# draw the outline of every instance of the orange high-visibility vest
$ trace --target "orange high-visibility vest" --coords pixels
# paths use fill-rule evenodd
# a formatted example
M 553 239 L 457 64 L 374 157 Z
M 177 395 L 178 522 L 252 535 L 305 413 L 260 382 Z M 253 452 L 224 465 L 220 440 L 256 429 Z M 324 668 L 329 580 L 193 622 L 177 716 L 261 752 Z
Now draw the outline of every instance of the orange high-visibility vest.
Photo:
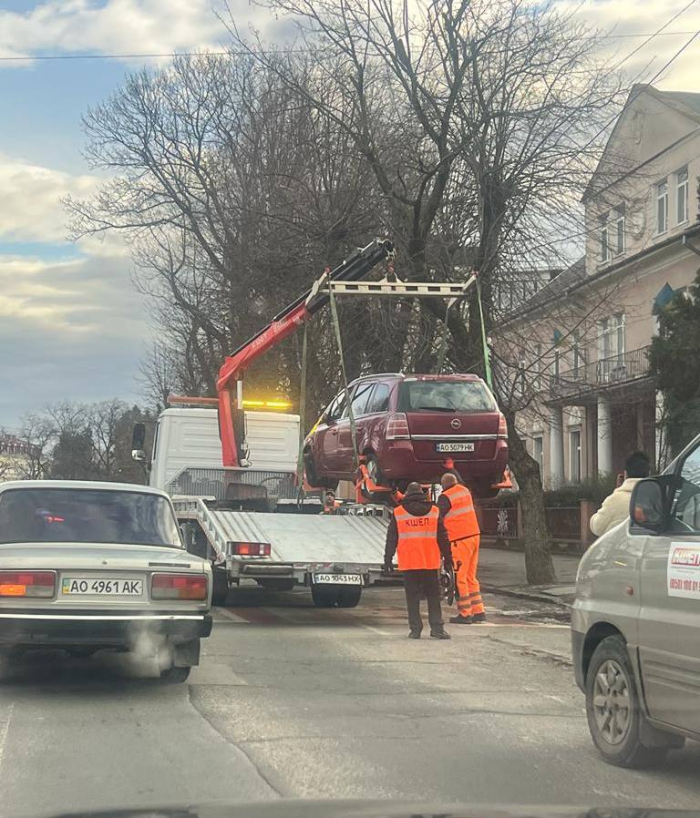
M 399 570 L 435 570 L 439 568 L 441 563 L 441 556 L 437 538 L 439 514 L 438 508 L 433 506 L 426 516 L 415 516 L 411 514 L 402 506 L 398 506 L 394 512 L 398 534 L 398 542 L 397 553 Z
M 450 511 L 444 516 L 444 521 L 450 541 L 454 542 L 472 536 L 479 535 L 480 531 L 471 493 L 465 486 L 457 484 L 442 492 L 449 498 L 451 505 Z

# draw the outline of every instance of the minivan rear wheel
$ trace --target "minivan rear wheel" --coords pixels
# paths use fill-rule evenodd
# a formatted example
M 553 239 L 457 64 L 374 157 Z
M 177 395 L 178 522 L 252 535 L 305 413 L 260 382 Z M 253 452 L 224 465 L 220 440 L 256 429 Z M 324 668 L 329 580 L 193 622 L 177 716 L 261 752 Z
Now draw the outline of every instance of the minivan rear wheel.
M 606 761 L 617 766 L 632 768 L 655 765 L 664 760 L 669 747 L 649 747 L 642 744 L 641 735 L 646 722 L 641 707 L 633 670 L 624 640 L 621 636 L 609 636 L 600 643 L 594 652 L 590 662 L 586 679 L 586 709 L 589 728 L 593 740 L 598 750 Z

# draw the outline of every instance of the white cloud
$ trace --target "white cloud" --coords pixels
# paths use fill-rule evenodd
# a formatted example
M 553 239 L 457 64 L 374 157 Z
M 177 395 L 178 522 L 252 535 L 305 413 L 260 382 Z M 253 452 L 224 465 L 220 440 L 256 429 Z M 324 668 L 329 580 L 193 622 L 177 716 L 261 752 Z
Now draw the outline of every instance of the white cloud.
M 78 197 L 90 196 L 96 189 L 100 180 L 90 175 L 73 175 L 0 155 L 0 240 L 58 242 L 65 241 L 67 234 L 67 214 L 60 202 L 69 192 Z
M 133 398 L 135 376 L 148 334 L 144 305 L 130 282 L 131 263 L 125 258 L 89 257 L 55 261 L 0 254 L 0 358 L 3 362 L 3 387 L 0 391 L 0 425 L 16 426 L 20 415 L 48 403 L 66 399 L 87 401 L 118 397 Z
M 94 0 L 47 0 L 26 11 L 0 11 L 0 56 L 30 55 L 43 52 L 148 53 L 167 53 L 177 50 L 217 48 L 227 39 L 226 31 L 216 14 L 225 14 L 224 0 L 107 0 L 101 3 Z M 229 5 L 234 18 L 244 26 L 261 13 L 247 0 L 233 0 Z

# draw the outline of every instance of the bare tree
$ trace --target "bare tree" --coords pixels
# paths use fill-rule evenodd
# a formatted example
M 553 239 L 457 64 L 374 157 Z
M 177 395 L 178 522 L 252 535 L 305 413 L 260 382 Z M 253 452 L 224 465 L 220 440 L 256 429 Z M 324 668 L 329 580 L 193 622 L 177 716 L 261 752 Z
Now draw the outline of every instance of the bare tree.
M 449 335 L 448 366 L 454 369 L 483 371 L 481 310 L 488 335 L 499 320 L 493 296 L 498 281 L 515 281 L 534 267 L 562 265 L 568 244 L 581 233 L 579 200 L 600 150 L 600 137 L 621 92 L 619 77 L 597 58 L 598 44 L 595 33 L 550 7 L 533 7 L 519 0 L 431 0 L 416 3 L 396 0 L 273 0 L 268 7 L 288 14 L 317 61 L 313 75 L 301 81 L 293 59 L 271 61 L 259 43 L 249 47 L 251 55 L 351 137 L 373 171 L 386 204 L 390 226 L 405 251 L 408 278 L 463 278 L 472 267 L 479 272 L 481 303 L 477 291 L 453 310 L 431 300 L 415 310 L 408 300 L 401 305 L 402 322 L 393 347 L 404 364 L 412 332 L 429 334 L 428 348 L 438 342 L 434 326 L 444 321 Z M 518 405 L 497 385 L 499 400 L 509 418 L 514 469 L 528 496 L 524 528 L 529 582 L 551 582 L 555 576 L 548 550 L 542 489 L 536 464 L 528 456 L 514 420 Z M 416 326 L 411 317 L 428 312 L 431 318 Z M 232 25 L 232 33 L 238 47 L 247 45 Z M 430 361 L 430 347 L 418 359 Z

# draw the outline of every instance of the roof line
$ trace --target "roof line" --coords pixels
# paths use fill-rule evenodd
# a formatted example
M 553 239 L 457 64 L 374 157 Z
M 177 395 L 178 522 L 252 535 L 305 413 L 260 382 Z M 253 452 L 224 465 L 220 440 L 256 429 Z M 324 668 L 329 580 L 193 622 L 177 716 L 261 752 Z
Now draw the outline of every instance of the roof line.
M 677 235 L 666 239 L 662 242 L 643 249 L 633 256 L 623 260 L 592 275 L 564 290 L 561 294 L 555 295 L 539 304 L 535 305 L 509 320 L 502 323 L 502 327 L 508 326 L 542 308 L 552 303 L 567 297 L 573 293 L 618 271 L 628 264 L 635 264 L 647 257 L 678 242 L 682 243 L 683 237 L 692 236 L 700 233 L 700 222 L 696 224 Z

